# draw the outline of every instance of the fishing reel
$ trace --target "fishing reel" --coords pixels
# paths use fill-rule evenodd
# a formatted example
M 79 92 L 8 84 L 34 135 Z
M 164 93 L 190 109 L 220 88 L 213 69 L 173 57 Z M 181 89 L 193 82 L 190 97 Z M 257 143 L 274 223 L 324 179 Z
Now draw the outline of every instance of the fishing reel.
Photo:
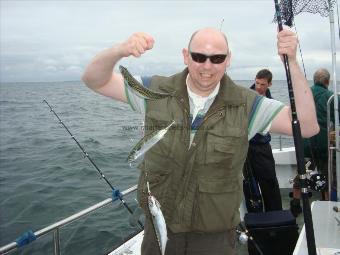
M 239 223 L 238 228 L 236 228 L 236 233 L 239 235 L 238 240 L 240 244 L 244 245 L 248 243 L 248 242 L 252 242 L 252 243 L 257 251 L 259 253 L 257 254 L 263 255 L 263 253 L 256 241 L 255 241 L 253 237 L 242 223 Z
M 310 178 L 307 177 L 306 183 L 308 188 L 317 191 L 322 191 L 326 189 L 327 182 L 326 177 L 325 175 L 321 174 L 320 175 L 317 171 L 313 171 L 317 173 L 310 173 Z
M 249 239 L 249 233 L 247 229 L 241 224 L 243 223 L 240 223 L 236 229 L 237 230 L 235 230 L 238 235 L 238 241 L 243 245 L 247 244 L 247 243 Z
M 249 238 L 247 234 L 246 233 L 239 230 L 236 230 L 236 231 L 239 236 L 238 241 L 243 245 L 247 244 Z
M 309 168 L 312 162 L 308 161 L 305 166 L 306 170 L 306 184 L 309 190 L 310 189 L 316 191 L 322 191 L 326 189 L 327 185 L 327 180 L 325 175 L 324 174 L 320 174 L 317 170 L 310 170 Z M 290 180 L 290 183 L 294 183 L 294 186 L 299 187 L 299 178 L 298 174 L 295 178 Z

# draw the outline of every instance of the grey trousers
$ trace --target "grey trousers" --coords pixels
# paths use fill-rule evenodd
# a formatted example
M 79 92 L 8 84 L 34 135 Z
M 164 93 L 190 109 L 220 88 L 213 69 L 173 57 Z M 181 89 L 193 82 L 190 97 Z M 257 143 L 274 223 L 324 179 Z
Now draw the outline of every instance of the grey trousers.
M 236 255 L 235 245 L 236 247 L 236 233 L 234 229 L 228 231 L 215 233 L 196 233 L 192 232 L 180 233 L 172 233 L 168 228 L 168 240 L 165 255 Z M 142 244 L 141 253 L 143 255 L 161 255 L 160 251 L 153 228 L 151 221 L 147 218 L 145 224 L 144 236 Z

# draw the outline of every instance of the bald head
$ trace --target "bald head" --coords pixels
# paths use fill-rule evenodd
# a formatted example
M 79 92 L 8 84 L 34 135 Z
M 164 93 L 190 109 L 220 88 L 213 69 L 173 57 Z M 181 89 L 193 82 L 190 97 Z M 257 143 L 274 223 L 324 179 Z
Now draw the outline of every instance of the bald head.
M 330 81 L 330 74 L 327 69 L 321 68 L 315 72 L 313 77 L 314 83 L 315 84 L 321 84 L 325 86 L 328 86 Z
M 219 45 L 219 47 L 223 48 L 226 52 L 227 53 L 229 49 L 226 35 L 220 31 L 214 28 L 205 28 L 198 30 L 192 34 L 188 45 L 188 49 L 191 50 L 197 45 L 204 44 L 215 44 Z

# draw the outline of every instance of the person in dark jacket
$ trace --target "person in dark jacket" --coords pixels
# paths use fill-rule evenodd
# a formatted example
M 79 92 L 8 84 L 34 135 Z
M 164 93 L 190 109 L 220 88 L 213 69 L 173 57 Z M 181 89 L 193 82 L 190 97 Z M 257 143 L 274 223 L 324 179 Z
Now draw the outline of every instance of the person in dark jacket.
M 313 154 L 315 158 L 315 163 L 318 170 L 320 172 L 323 174 L 327 174 L 328 170 L 328 150 L 327 127 L 327 103 L 329 99 L 333 94 L 328 88 L 330 83 L 330 73 L 325 69 L 322 68 L 317 70 L 314 74 L 314 84 L 311 89 L 313 94 L 314 99 L 316 108 L 318 122 L 320 127 L 320 131 L 317 135 L 305 140 L 309 140 Z M 334 114 L 331 114 L 331 119 L 334 123 Z M 331 108 L 332 110 L 335 108 Z
M 320 132 L 314 136 L 308 139 L 304 139 L 304 149 L 305 157 L 311 159 L 314 164 L 313 165 L 318 171 L 322 175 L 326 176 L 326 185 L 325 190 L 322 191 L 322 200 L 329 200 L 328 187 L 328 145 L 327 122 L 327 103 L 329 99 L 334 93 L 328 89 L 330 82 L 330 73 L 325 68 L 319 68 L 314 74 L 313 78 L 314 84 L 311 88 L 311 92 L 312 91 L 316 109 L 318 122 L 320 128 Z M 299 186 L 296 182 L 293 189 L 293 198 L 291 201 L 291 209 L 294 215 L 297 215 L 302 212 L 300 201 L 300 193 Z M 330 107 L 331 112 L 330 113 L 331 120 L 334 124 L 334 104 L 332 103 Z
M 264 207 L 265 211 L 282 210 L 282 203 L 280 191 L 275 169 L 275 162 L 270 144 L 271 136 L 268 132 L 267 134 L 256 134 L 249 142 L 249 146 L 247 158 L 249 168 L 259 185 L 261 190 Z M 267 69 L 261 69 L 256 75 L 254 84 L 250 88 L 259 94 L 268 98 L 272 99 L 272 97 L 269 88 L 272 84 L 272 73 Z

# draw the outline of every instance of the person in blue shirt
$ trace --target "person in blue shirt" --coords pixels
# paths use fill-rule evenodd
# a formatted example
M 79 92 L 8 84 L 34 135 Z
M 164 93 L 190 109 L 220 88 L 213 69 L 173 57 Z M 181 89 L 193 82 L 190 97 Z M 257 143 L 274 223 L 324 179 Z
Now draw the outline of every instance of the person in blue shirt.
M 262 134 L 257 133 L 249 142 L 249 145 L 246 163 L 248 167 L 248 171 L 252 171 L 252 175 L 259 185 L 261 192 L 265 211 L 282 210 L 282 203 L 280 191 L 275 169 L 275 161 L 272 153 L 272 149 L 270 144 L 271 138 L 270 133 Z M 272 84 L 272 73 L 267 69 L 261 69 L 256 75 L 254 84 L 250 88 L 254 90 L 259 94 L 265 97 L 272 99 L 272 97 L 269 88 Z M 256 210 L 260 210 L 258 207 Z

